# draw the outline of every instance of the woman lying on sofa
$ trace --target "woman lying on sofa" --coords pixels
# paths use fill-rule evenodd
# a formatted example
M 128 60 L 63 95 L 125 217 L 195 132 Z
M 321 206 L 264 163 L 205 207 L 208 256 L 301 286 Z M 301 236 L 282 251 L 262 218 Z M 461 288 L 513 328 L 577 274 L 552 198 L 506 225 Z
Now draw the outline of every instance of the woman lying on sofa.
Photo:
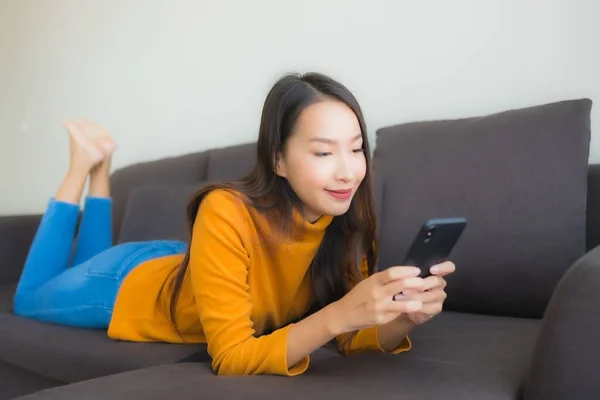
M 429 277 L 420 279 L 417 267 L 396 266 L 374 273 L 377 251 L 375 211 L 371 199 L 371 167 L 365 122 L 357 100 L 343 85 L 321 74 L 287 75 L 274 84 L 265 101 L 259 131 L 257 165 L 242 181 L 210 185 L 199 189 L 187 207 L 191 238 L 189 243 L 163 240 L 125 243 L 112 247 L 109 166 L 116 143 L 100 125 L 83 121 L 64 121 L 70 140 L 70 168 L 56 195 L 49 201 L 25 263 L 13 302 L 16 315 L 47 322 L 85 328 L 106 328 L 112 339 L 144 342 L 207 343 L 214 371 L 219 374 L 263 374 L 296 375 L 306 371 L 311 353 L 334 338 L 344 354 L 362 351 L 399 353 L 410 349 L 409 331 L 440 313 L 446 294 L 444 277 L 456 268 L 449 262 L 434 266 Z M 71 254 L 79 212 L 80 198 L 89 175 L 90 183 L 79 226 L 75 251 Z

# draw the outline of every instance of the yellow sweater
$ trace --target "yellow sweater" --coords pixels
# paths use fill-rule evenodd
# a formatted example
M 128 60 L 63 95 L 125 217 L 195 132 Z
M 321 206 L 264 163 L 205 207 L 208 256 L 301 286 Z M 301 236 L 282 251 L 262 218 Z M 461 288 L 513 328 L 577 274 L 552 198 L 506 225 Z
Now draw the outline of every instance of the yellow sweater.
M 182 288 L 176 314 L 179 328 L 185 341 L 192 343 L 207 343 L 214 371 L 221 375 L 258 374 L 295 375 L 305 372 L 309 364 L 309 356 L 288 370 L 287 363 L 287 339 L 291 323 L 306 313 L 314 302 L 309 267 L 332 217 L 324 216 L 313 224 L 303 221 L 295 214 L 296 223 L 304 223 L 305 231 L 303 237 L 295 241 L 284 241 L 273 256 L 261 243 L 253 220 L 269 231 L 267 220 L 232 193 L 221 189 L 207 195 L 201 205 L 193 229 L 189 271 Z M 183 254 L 150 260 L 136 267 L 125 279 L 118 294 L 108 332 L 109 338 L 129 341 L 182 343 L 181 339 L 169 323 L 168 302 L 170 291 L 166 290 L 159 296 L 160 287 L 183 259 Z M 378 340 L 378 327 L 373 327 L 336 338 L 344 354 L 368 350 L 383 351 Z M 410 349 L 408 337 L 393 354 Z M 366 264 L 362 269 L 366 276 Z

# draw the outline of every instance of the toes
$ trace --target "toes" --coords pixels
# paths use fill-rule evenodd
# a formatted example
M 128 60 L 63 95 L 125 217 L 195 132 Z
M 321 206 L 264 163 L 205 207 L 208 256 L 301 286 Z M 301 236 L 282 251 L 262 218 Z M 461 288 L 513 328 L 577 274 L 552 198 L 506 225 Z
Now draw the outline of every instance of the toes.
M 80 144 L 85 143 L 87 139 L 86 136 L 83 131 L 79 129 L 79 127 L 75 124 L 69 121 L 64 120 L 63 125 L 67 128 L 67 132 L 71 138 Z
M 108 156 L 112 155 L 112 154 L 116 149 L 116 144 L 113 140 L 105 138 L 98 140 L 98 144 L 103 150 L 105 155 Z
M 105 154 L 101 146 L 95 145 L 90 145 L 88 149 L 90 155 L 92 159 L 95 163 L 99 163 L 100 162 L 105 158 Z

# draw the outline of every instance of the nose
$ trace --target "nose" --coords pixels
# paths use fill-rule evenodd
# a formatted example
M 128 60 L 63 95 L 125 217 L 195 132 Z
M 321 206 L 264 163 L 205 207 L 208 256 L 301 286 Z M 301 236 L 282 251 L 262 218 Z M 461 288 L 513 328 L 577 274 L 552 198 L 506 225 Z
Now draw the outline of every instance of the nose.
M 355 178 L 355 174 L 350 161 L 345 157 L 341 157 L 338 162 L 336 170 L 335 179 L 342 182 L 347 183 L 352 182 Z

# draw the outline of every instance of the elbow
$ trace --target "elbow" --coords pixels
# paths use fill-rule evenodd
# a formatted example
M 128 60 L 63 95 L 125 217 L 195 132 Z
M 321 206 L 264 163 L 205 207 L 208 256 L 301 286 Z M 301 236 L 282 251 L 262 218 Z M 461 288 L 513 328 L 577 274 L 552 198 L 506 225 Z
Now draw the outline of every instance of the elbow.
M 223 350 L 210 353 L 214 354 L 211 366 L 214 373 L 221 376 L 234 375 L 290 375 L 284 353 L 270 346 L 261 346 L 257 349 L 252 340 L 242 342 Z
M 245 362 L 241 356 L 240 344 L 239 344 L 228 349 L 215 352 L 214 356 L 212 358 L 211 366 L 214 373 L 220 376 L 237 375 L 253 375 L 255 372 L 248 368 L 248 362 Z

